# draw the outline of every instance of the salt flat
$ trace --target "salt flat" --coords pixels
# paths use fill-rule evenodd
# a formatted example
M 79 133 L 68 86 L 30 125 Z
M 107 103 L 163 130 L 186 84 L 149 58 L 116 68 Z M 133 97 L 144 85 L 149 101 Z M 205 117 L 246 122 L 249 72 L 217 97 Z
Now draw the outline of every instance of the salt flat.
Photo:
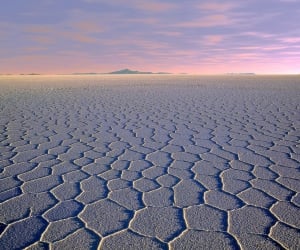
M 154 75 L 112 76 L 0 76 L 0 152 L 1 180 L 0 191 L 1 249 L 209 249 L 300 249 L 300 171 L 300 76 L 222 76 Z

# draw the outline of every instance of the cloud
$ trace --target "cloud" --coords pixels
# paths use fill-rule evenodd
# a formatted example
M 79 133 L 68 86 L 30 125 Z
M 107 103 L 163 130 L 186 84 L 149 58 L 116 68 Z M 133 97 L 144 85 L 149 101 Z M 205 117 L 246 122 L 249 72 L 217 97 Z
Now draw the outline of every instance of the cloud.
M 148 0 L 149 1 L 133 0 L 126 0 L 128 1 L 120 0 L 107 1 L 105 0 L 83 0 L 83 2 L 93 4 L 107 4 L 115 6 L 120 7 L 120 8 L 125 5 L 126 7 L 137 9 L 145 11 L 154 12 L 161 12 L 168 11 L 172 9 L 177 8 L 177 5 L 175 4 L 158 1 Z
M 224 40 L 224 36 L 220 35 L 206 35 L 208 36 L 204 36 L 203 42 L 205 43 L 203 44 L 210 45 L 215 45 L 219 43 Z
M 199 4 L 198 7 L 200 10 L 214 12 L 225 12 L 231 10 L 237 6 L 237 4 L 235 3 L 228 3 L 210 2 L 206 2 Z
M 291 44 L 296 43 L 300 44 L 300 37 L 286 37 L 284 38 L 280 38 L 279 40 L 285 43 L 287 43 Z
M 51 26 L 47 25 L 29 25 L 27 26 L 26 26 L 24 30 L 25 30 L 25 32 L 37 34 L 43 34 L 53 32 L 53 28 Z
M 168 3 L 157 2 L 153 1 L 132 1 L 135 3 L 135 7 L 136 7 L 139 9 L 146 11 L 160 12 L 172 10 L 172 9 L 176 8 L 176 5 Z
M 84 20 L 86 21 L 80 21 L 72 23 L 69 25 L 74 29 L 84 33 L 99 33 L 105 31 L 105 28 L 97 23 L 97 21 L 88 21 Z
M 202 18 L 190 21 L 178 23 L 174 26 L 185 28 L 205 28 L 210 27 L 225 26 L 232 25 L 234 22 L 234 20 L 226 15 L 221 14 L 218 14 L 214 15 L 209 15 Z

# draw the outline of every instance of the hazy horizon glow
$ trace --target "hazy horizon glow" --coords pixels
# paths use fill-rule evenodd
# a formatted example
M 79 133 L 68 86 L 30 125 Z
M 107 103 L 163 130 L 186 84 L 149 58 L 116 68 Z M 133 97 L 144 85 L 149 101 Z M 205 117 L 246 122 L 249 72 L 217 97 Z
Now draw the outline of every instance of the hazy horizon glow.
M 2 3 L 0 11 L 0 74 L 36 73 L 47 74 L 65 74 L 77 72 L 107 72 L 127 68 L 143 71 L 179 73 L 206 74 L 253 72 L 260 74 L 300 74 L 300 0 L 256 0 L 246 1 L 230 0 L 226 1 L 194 0 L 181 1 L 177 0 L 151 0 L 147 1 L 131 0 L 115 0 L 111 1 L 99 0 L 63 0 L 59 1 L 49 0 L 40 1 L 36 0 L 12 0 Z

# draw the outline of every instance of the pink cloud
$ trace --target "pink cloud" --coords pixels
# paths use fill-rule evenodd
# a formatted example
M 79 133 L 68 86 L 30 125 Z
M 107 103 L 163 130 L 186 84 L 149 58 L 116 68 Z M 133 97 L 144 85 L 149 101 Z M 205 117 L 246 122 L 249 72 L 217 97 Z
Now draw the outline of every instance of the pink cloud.
M 229 3 L 225 3 L 209 2 L 205 2 L 207 3 L 202 3 L 198 5 L 198 8 L 202 10 L 209 11 L 220 12 L 224 12 L 232 9 L 237 6 L 235 5 L 237 4 Z
M 105 28 L 97 23 L 96 21 L 78 21 L 80 22 L 75 22 L 70 24 L 71 27 L 79 31 L 86 33 L 97 33 L 105 31 Z
M 136 4 L 135 6 L 139 9 L 147 11 L 151 11 L 155 12 L 166 11 L 170 10 L 176 7 L 176 5 L 168 3 L 164 3 L 152 1 L 132 1 Z
M 24 27 L 25 32 L 38 34 L 43 34 L 53 32 L 53 27 L 46 25 L 27 25 L 26 27 L 25 25 L 25 29 Z
M 288 37 L 279 39 L 281 41 L 285 43 L 300 43 L 300 37 Z
M 61 34 L 60 35 L 68 39 L 71 39 L 78 42 L 83 43 L 96 43 L 97 41 L 97 39 L 85 34 L 78 32 L 61 32 Z
M 156 34 L 163 35 L 163 36 L 178 37 L 182 35 L 182 34 L 181 32 L 173 31 L 160 31 L 156 32 Z
M 39 43 L 40 44 L 47 45 L 52 44 L 56 41 L 55 40 L 53 37 L 49 36 L 44 36 L 38 35 L 36 36 L 31 36 L 31 39 L 35 42 Z
M 116 6 L 118 6 L 126 4 L 127 6 L 138 9 L 146 11 L 156 12 L 167 11 L 173 9 L 177 7 L 177 5 L 170 3 L 165 3 L 155 0 L 156 1 L 151 0 L 147 1 L 133 0 L 127 0 L 125 4 L 125 2 L 124 0 L 114 0 L 108 3 L 110 4 Z M 89 3 L 107 3 L 109 2 L 105 0 L 84 0 L 84 2 Z
M 210 45 L 214 45 L 219 43 L 224 40 L 224 36 L 220 35 L 206 35 L 208 36 L 204 36 L 203 42 L 205 43 L 203 44 Z
M 176 24 L 177 27 L 190 28 L 200 28 L 220 26 L 225 26 L 230 25 L 234 23 L 234 20 L 227 16 L 222 14 L 217 14 L 219 15 L 210 15 L 194 21 L 184 22 Z

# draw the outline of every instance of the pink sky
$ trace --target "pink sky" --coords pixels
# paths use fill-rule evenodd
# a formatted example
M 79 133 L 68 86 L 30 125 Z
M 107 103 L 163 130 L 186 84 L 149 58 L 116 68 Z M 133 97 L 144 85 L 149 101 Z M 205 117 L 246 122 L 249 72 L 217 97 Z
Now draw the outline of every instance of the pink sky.
M 247 72 L 254 72 L 260 74 L 300 74 L 300 5 L 299 1 L 290 0 L 240 1 L 235 0 L 225 1 L 203 1 L 189 0 L 185 1 L 155 0 L 144 1 L 132 0 L 105 1 L 101 0 L 74 0 L 71 5 L 69 0 L 54 1 L 48 0 L 37 2 L 33 0 L 16 3 L 12 0 L 2 3 L 0 14 L 0 74 L 34 73 L 51 74 L 65 74 L 77 72 L 108 72 L 125 68 L 142 71 L 202 74 L 215 74 Z

